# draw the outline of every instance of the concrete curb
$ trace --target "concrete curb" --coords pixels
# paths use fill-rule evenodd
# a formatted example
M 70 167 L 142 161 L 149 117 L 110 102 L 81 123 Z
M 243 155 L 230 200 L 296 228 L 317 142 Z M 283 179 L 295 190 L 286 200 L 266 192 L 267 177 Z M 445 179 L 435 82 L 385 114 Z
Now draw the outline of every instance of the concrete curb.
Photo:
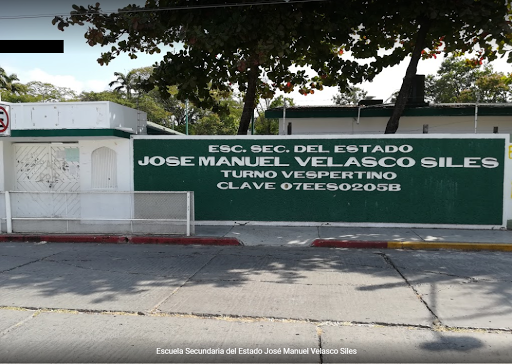
M 18 234 L 0 234 L 0 242 L 41 242 L 64 243 L 86 243 L 109 244 L 151 244 L 184 245 L 205 245 L 228 246 L 238 246 L 243 245 L 238 239 L 230 237 L 203 237 L 159 236 L 134 236 L 102 235 L 75 235 L 71 234 L 61 235 Z
M 369 241 L 347 240 L 321 239 L 315 239 L 311 245 L 313 247 L 343 248 L 375 248 L 384 249 L 388 248 L 388 241 Z
M 0 237 L 0 242 L 40 242 L 47 241 L 45 242 L 66 243 L 70 242 L 85 243 L 106 243 L 110 244 L 127 243 L 129 238 L 125 236 L 107 235 L 73 235 L 71 234 L 55 235 L 27 234 L 2 234 Z
M 229 237 L 158 237 L 138 236 L 134 236 L 130 238 L 128 243 L 135 244 L 164 244 L 187 245 L 208 245 L 231 246 L 238 246 L 243 245 L 237 238 Z
M 374 248 L 383 249 L 408 249 L 425 250 L 429 249 L 434 250 L 442 249 L 459 250 L 472 250 L 477 251 L 481 250 L 500 251 L 512 251 L 512 243 L 487 243 L 477 242 L 473 243 L 461 242 L 438 242 L 392 241 L 361 241 L 345 240 L 323 239 L 317 239 L 310 245 L 313 247 L 340 248 L 351 248 L 370 249 Z

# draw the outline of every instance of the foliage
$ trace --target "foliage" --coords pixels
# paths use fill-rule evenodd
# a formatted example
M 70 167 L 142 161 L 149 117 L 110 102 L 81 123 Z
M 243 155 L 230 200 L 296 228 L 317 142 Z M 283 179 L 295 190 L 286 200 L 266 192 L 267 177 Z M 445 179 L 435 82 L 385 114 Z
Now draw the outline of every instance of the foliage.
M 218 114 L 210 113 L 199 120 L 195 125 L 193 134 L 200 135 L 232 135 L 236 134 L 237 130 L 237 120 L 231 116 L 227 121 L 232 122 L 230 123 L 226 122 L 226 120 L 221 120 Z
M 176 86 L 167 87 L 168 97 L 162 97 L 162 93 L 156 85 L 151 91 L 146 91 L 142 86 L 143 82 L 151 77 L 153 71 L 153 67 L 144 67 L 131 70 L 126 74 L 130 76 L 121 79 L 120 85 L 113 90 L 100 93 L 93 95 L 107 101 L 111 101 L 147 112 L 148 120 L 184 133 L 186 129 L 187 112 L 188 114 L 189 134 L 218 134 L 223 135 L 236 134 L 236 126 L 241 114 L 239 103 L 230 97 L 225 98 L 218 96 L 218 101 L 229 113 L 218 115 L 210 111 L 199 108 L 190 103 L 186 104 L 176 98 L 177 90 Z M 114 75 L 120 78 L 121 73 L 117 72 Z M 130 92 L 126 91 L 128 84 Z M 117 92 L 124 89 L 124 93 Z
M 71 89 L 37 81 L 33 81 L 26 84 L 17 83 L 9 84 L 17 80 L 16 75 L 7 76 L 0 67 L 0 82 L 5 82 L 0 88 L 7 89 L 1 94 L 4 101 L 16 103 L 21 102 L 52 102 L 75 101 L 108 101 L 146 112 L 149 121 L 184 132 L 186 120 L 186 104 L 175 98 L 178 89 L 174 86 L 166 88 L 170 96 L 164 99 L 160 90 L 156 87 L 147 92 L 142 88 L 141 84 L 150 77 L 153 69 L 152 67 L 144 67 L 131 70 L 125 74 L 118 72 L 114 73 L 118 80 L 111 82 L 111 87 L 118 83 L 119 85 L 113 89 L 100 92 L 83 92 L 78 95 Z M 224 97 L 217 95 L 217 102 L 229 112 L 222 114 L 215 114 L 210 111 L 198 108 L 190 102 L 188 108 L 188 118 L 191 133 L 229 135 L 236 134 L 238 122 L 242 112 L 242 104 L 231 95 Z
M 119 92 L 124 91 L 127 99 L 131 99 L 133 92 L 139 93 L 143 92 L 142 83 L 149 80 L 150 76 L 152 75 L 153 69 L 152 67 L 144 67 L 142 68 L 137 68 L 131 70 L 125 74 L 120 72 L 114 72 L 114 74 L 117 78 L 109 83 L 109 88 L 117 84 L 118 86 L 114 88 L 114 91 Z
M 512 74 L 508 76 L 502 73 L 495 73 L 490 65 L 476 65 L 471 60 L 451 57 L 445 59 L 440 68 L 435 76 L 431 75 L 426 77 L 425 90 L 426 98 L 430 101 L 438 103 L 476 102 L 477 101 L 486 103 L 507 102 L 511 95 L 510 85 L 512 81 Z
M 260 105 L 258 109 L 258 116 L 255 121 L 255 133 L 259 135 L 279 135 L 279 119 L 273 119 L 275 118 L 267 119 L 265 116 L 265 110 L 273 108 L 278 108 L 284 106 L 284 101 L 286 100 L 287 107 L 290 106 L 295 106 L 294 100 L 290 98 L 286 98 L 282 95 L 272 100 L 264 100 L 264 105 Z
M 8 75 L 4 69 L 0 67 L 0 91 L 1 93 L 3 89 L 4 90 L 8 93 L 4 95 L 2 92 L 2 96 L 5 97 L 13 96 L 19 93 L 20 91 L 21 84 L 15 81 L 19 81 L 19 80 L 16 74 L 12 74 Z M 4 101 L 8 101 L 10 100 L 6 100 Z
M 359 101 L 365 99 L 367 96 L 368 92 L 356 86 L 352 86 L 344 90 L 339 90 L 338 94 L 334 95 L 332 99 L 333 103 L 337 105 L 358 105 Z
M 502 73 L 494 73 L 490 75 L 485 75 L 476 80 L 476 98 L 481 102 L 499 103 L 501 102 L 505 103 L 511 101 L 511 94 L 512 74 L 506 75 Z M 463 102 L 472 102 L 476 99 L 474 94 L 469 98 L 465 98 Z
M 56 17 L 53 22 L 61 30 L 70 25 L 90 23 L 91 27 L 85 34 L 88 44 L 109 47 L 97 61 L 101 64 L 107 64 L 121 53 L 127 53 L 132 58 L 136 58 L 138 52 L 159 53 L 161 44 L 171 46 L 182 44 L 177 50 L 167 53 L 155 68 L 154 76 L 146 83 L 147 90 L 157 84 L 164 97 L 168 97 L 166 90 L 169 85 L 177 85 L 177 99 L 181 101 L 188 99 L 199 107 L 211 109 L 215 112 L 222 109 L 222 104 L 215 99 L 211 92 L 230 93 L 237 89 L 244 94 L 244 109 L 240 121 L 239 134 L 246 134 L 254 108 L 259 98 L 272 98 L 277 90 L 290 92 L 297 87 L 302 94 L 306 95 L 322 89 L 324 85 L 333 85 L 350 81 L 357 83 L 365 77 L 368 66 L 360 65 L 355 62 L 341 60 L 338 47 L 332 46 L 330 37 L 325 37 L 326 31 L 343 28 L 343 34 L 338 31 L 335 40 L 345 42 L 351 37 L 352 29 L 360 24 L 365 15 L 360 12 L 360 6 L 346 7 L 342 15 L 324 27 L 325 18 L 323 5 L 290 0 L 282 3 L 256 4 L 242 0 L 225 0 L 222 6 L 213 6 L 209 0 L 197 0 L 192 3 L 187 0 L 148 0 L 144 7 L 128 5 L 117 13 L 103 14 L 98 4 L 86 7 L 74 5 L 69 18 Z M 320 73 L 312 81 L 303 69 L 292 71 L 291 66 L 304 66 L 311 63 Z M 332 61 L 328 66 L 323 60 L 318 60 L 319 54 Z
M 399 125 L 399 121 L 404 109 L 420 59 L 435 57 L 440 53 L 459 55 L 476 52 L 474 62 L 478 63 L 484 59 L 494 60 L 500 54 L 505 55 L 508 51 L 508 61 L 512 61 L 510 50 L 512 43 L 512 30 L 511 26 L 512 10 L 512 3 L 501 0 L 455 0 L 451 1 L 435 0 L 416 2 L 411 6 L 411 1 L 401 0 L 393 0 L 385 2 L 371 1 L 328 2 L 324 6 L 332 8 L 325 12 L 327 19 L 324 24 L 335 43 L 344 45 L 346 29 L 332 30 L 332 24 L 336 24 L 338 18 L 344 14 L 348 7 L 356 7 L 364 16 L 359 25 L 353 28 L 352 40 L 347 42 L 340 51 L 349 53 L 358 60 L 368 60 L 370 65 L 366 77 L 371 78 L 385 68 L 397 64 L 410 55 L 410 62 L 391 117 L 388 122 L 386 133 L 395 133 Z M 329 65 L 338 61 L 328 57 L 321 58 Z M 338 33 L 342 42 L 337 42 Z
M 185 128 L 188 110 L 188 119 L 189 125 L 193 125 L 207 114 L 208 111 L 195 106 L 192 102 L 188 102 L 188 107 L 186 101 L 181 101 L 176 97 L 177 91 L 177 86 L 167 87 L 168 97 L 163 97 L 161 92 L 156 86 L 152 91 L 148 92 L 164 107 L 164 109 L 171 113 L 171 127 L 176 126 L 176 129 L 181 132 L 185 132 L 186 126 Z
M 56 102 L 75 101 L 79 98 L 74 90 L 66 87 L 59 87 L 52 84 L 38 81 L 32 81 L 25 84 L 17 83 L 9 90 L 2 93 L 2 98 L 4 101 L 16 103 L 23 102 Z
M 108 91 L 96 92 L 90 91 L 92 92 L 83 92 L 77 97 L 81 101 L 108 101 L 113 102 L 129 107 L 133 107 L 134 105 L 132 101 L 130 101 L 123 97 L 123 95 L 117 92 L 113 91 Z
M 22 92 L 18 93 L 15 93 L 11 91 L 3 91 L 2 94 L 2 101 L 14 103 L 22 103 L 37 102 L 41 102 L 41 97 L 33 96 Z
M 109 88 L 118 83 L 118 86 L 114 88 L 114 91 L 119 92 L 124 91 L 126 95 L 127 99 L 131 99 L 132 95 L 132 91 L 135 86 L 135 78 L 134 73 L 131 71 L 125 74 L 120 72 L 114 72 L 114 74 L 117 78 L 109 83 Z
M 75 91 L 69 88 L 56 86 L 50 83 L 46 83 L 38 81 L 31 81 L 26 84 L 26 88 L 25 92 L 26 94 L 36 98 L 39 98 L 41 102 L 54 102 L 71 101 L 77 99 L 77 95 Z
M 171 116 L 171 113 L 165 110 L 164 106 L 159 103 L 157 99 L 155 99 L 149 94 L 144 94 L 140 95 L 135 99 L 132 98 L 128 99 L 127 95 L 122 94 L 115 90 L 110 91 L 94 92 L 82 92 L 78 97 L 80 101 L 108 101 L 117 103 L 128 107 L 137 109 L 146 112 L 149 121 L 168 127 Z
M 349 0 L 345 1 L 304 2 L 291 0 L 280 4 L 250 5 L 249 0 L 226 0 L 221 7 L 206 0 L 147 0 L 144 8 L 129 4 L 122 12 L 111 14 L 101 13 L 99 5 L 84 7 L 75 6 L 69 18 L 56 17 L 53 21 L 61 30 L 70 25 L 92 23 L 85 35 L 89 45 L 110 46 L 98 61 L 104 65 L 124 51 L 134 58 L 137 52 L 160 52 L 159 45 L 184 44 L 183 48 L 166 54 L 162 62 L 156 66 L 153 82 L 164 92 L 168 85 L 178 85 L 178 100 L 191 99 L 197 106 L 219 108 L 211 94 L 212 89 L 221 92 L 232 90 L 236 85 L 245 95 L 245 104 L 239 130 L 239 134 L 245 134 L 258 96 L 271 99 L 277 90 L 288 92 L 297 87 L 304 96 L 326 85 L 338 85 L 343 91 L 352 84 L 372 79 L 385 68 L 398 64 L 407 57 L 411 57 L 393 112 L 386 128 L 386 133 L 396 133 L 408 97 L 419 61 L 442 54 L 462 55 L 476 52 L 474 63 L 508 54 L 508 60 L 512 62 L 512 26 L 512 5 L 510 1 L 496 0 L 433 0 L 417 2 L 412 6 L 410 0 L 370 1 Z M 300 66 L 309 66 L 319 74 L 310 79 Z M 290 66 L 298 66 L 298 71 L 292 72 Z M 227 7 L 235 4 L 244 5 L 248 6 Z M 262 74 L 269 81 L 263 83 Z M 162 10 L 166 7 L 177 10 Z
M 148 94 L 144 94 L 139 97 L 134 108 L 138 109 L 147 113 L 148 119 L 150 121 L 167 127 L 172 114 L 168 111 L 152 97 Z
M 198 120 L 193 131 L 193 134 L 200 135 L 233 135 L 237 134 L 239 121 L 243 111 L 243 102 L 232 97 L 219 99 L 219 102 L 224 110 L 228 110 L 228 112 L 218 113 L 206 112 L 202 118 Z
M 34 96 L 27 94 L 27 86 L 23 84 L 19 83 L 16 86 L 16 91 L 9 90 L 1 91 L 2 101 L 10 102 L 14 103 L 29 102 L 41 102 L 41 97 Z

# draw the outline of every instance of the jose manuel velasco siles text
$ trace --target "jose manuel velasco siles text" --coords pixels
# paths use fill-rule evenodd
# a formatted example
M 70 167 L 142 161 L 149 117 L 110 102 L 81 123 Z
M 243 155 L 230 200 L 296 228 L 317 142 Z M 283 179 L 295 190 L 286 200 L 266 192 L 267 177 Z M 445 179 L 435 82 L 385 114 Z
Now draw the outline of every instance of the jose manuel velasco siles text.
M 221 348 L 205 348 L 201 349 L 191 348 L 156 348 L 156 355 L 225 355 L 223 354 L 232 355 L 307 355 L 311 354 L 316 355 L 357 355 L 357 349 L 347 348 L 326 349 L 324 348 L 263 348 L 229 348 L 225 349 Z

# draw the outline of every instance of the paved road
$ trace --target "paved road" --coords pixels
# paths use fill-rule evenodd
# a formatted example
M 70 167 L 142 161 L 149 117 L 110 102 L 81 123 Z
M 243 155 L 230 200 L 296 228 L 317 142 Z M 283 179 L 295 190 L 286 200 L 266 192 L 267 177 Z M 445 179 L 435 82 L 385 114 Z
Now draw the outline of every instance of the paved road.
M 320 249 L 300 247 L 214 247 L 135 245 L 57 244 L 1 243 L 0 248 L 0 362 L 308 362 L 313 363 L 346 362 L 512 362 L 512 253 L 484 252 Z

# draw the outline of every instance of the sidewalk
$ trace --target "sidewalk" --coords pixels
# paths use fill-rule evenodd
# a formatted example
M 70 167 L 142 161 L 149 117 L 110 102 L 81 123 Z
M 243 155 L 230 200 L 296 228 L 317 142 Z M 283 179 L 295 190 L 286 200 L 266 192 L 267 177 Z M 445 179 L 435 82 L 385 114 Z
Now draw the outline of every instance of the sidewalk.
M 512 362 L 512 311 L 510 306 L 512 287 L 512 254 L 496 252 L 433 251 L 362 249 L 315 249 L 308 246 L 309 240 L 319 235 L 339 237 L 347 234 L 329 229 L 293 229 L 284 234 L 285 229 L 239 226 L 231 228 L 204 228 L 201 232 L 210 235 L 218 229 L 218 238 L 237 236 L 247 244 L 293 244 L 282 246 L 208 246 L 58 243 L 0 243 L 0 362 L 137 363 L 152 362 L 195 363 L 300 363 L 437 362 L 441 363 L 494 362 Z M 381 231 L 364 229 L 375 239 L 390 238 Z M 363 234 L 352 231 L 353 238 L 363 238 Z M 405 232 L 392 232 L 392 239 Z
M 447 249 L 512 251 L 512 230 L 474 230 L 415 228 L 374 228 L 352 227 L 332 227 L 328 226 L 314 227 L 301 227 L 241 225 L 221 225 L 217 226 L 209 225 L 197 225 L 196 230 L 196 235 L 191 237 L 177 236 L 136 236 L 68 234 L 64 235 L 38 234 L 0 234 L 0 242 L 81 242 L 104 243 L 153 244 L 206 245 L 224 245 L 310 247 L 361 248 L 394 249 Z
M 269 245 L 276 246 L 304 246 L 350 248 L 409 249 L 452 249 L 475 250 L 491 250 L 512 251 L 512 231 L 506 230 L 470 230 L 448 229 L 376 228 L 350 227 L 283 227 L 240 225 L 236 226 L 196 226 L 196 236 L 213 236 L 229 238 L 236 238 L 247 246 Z

